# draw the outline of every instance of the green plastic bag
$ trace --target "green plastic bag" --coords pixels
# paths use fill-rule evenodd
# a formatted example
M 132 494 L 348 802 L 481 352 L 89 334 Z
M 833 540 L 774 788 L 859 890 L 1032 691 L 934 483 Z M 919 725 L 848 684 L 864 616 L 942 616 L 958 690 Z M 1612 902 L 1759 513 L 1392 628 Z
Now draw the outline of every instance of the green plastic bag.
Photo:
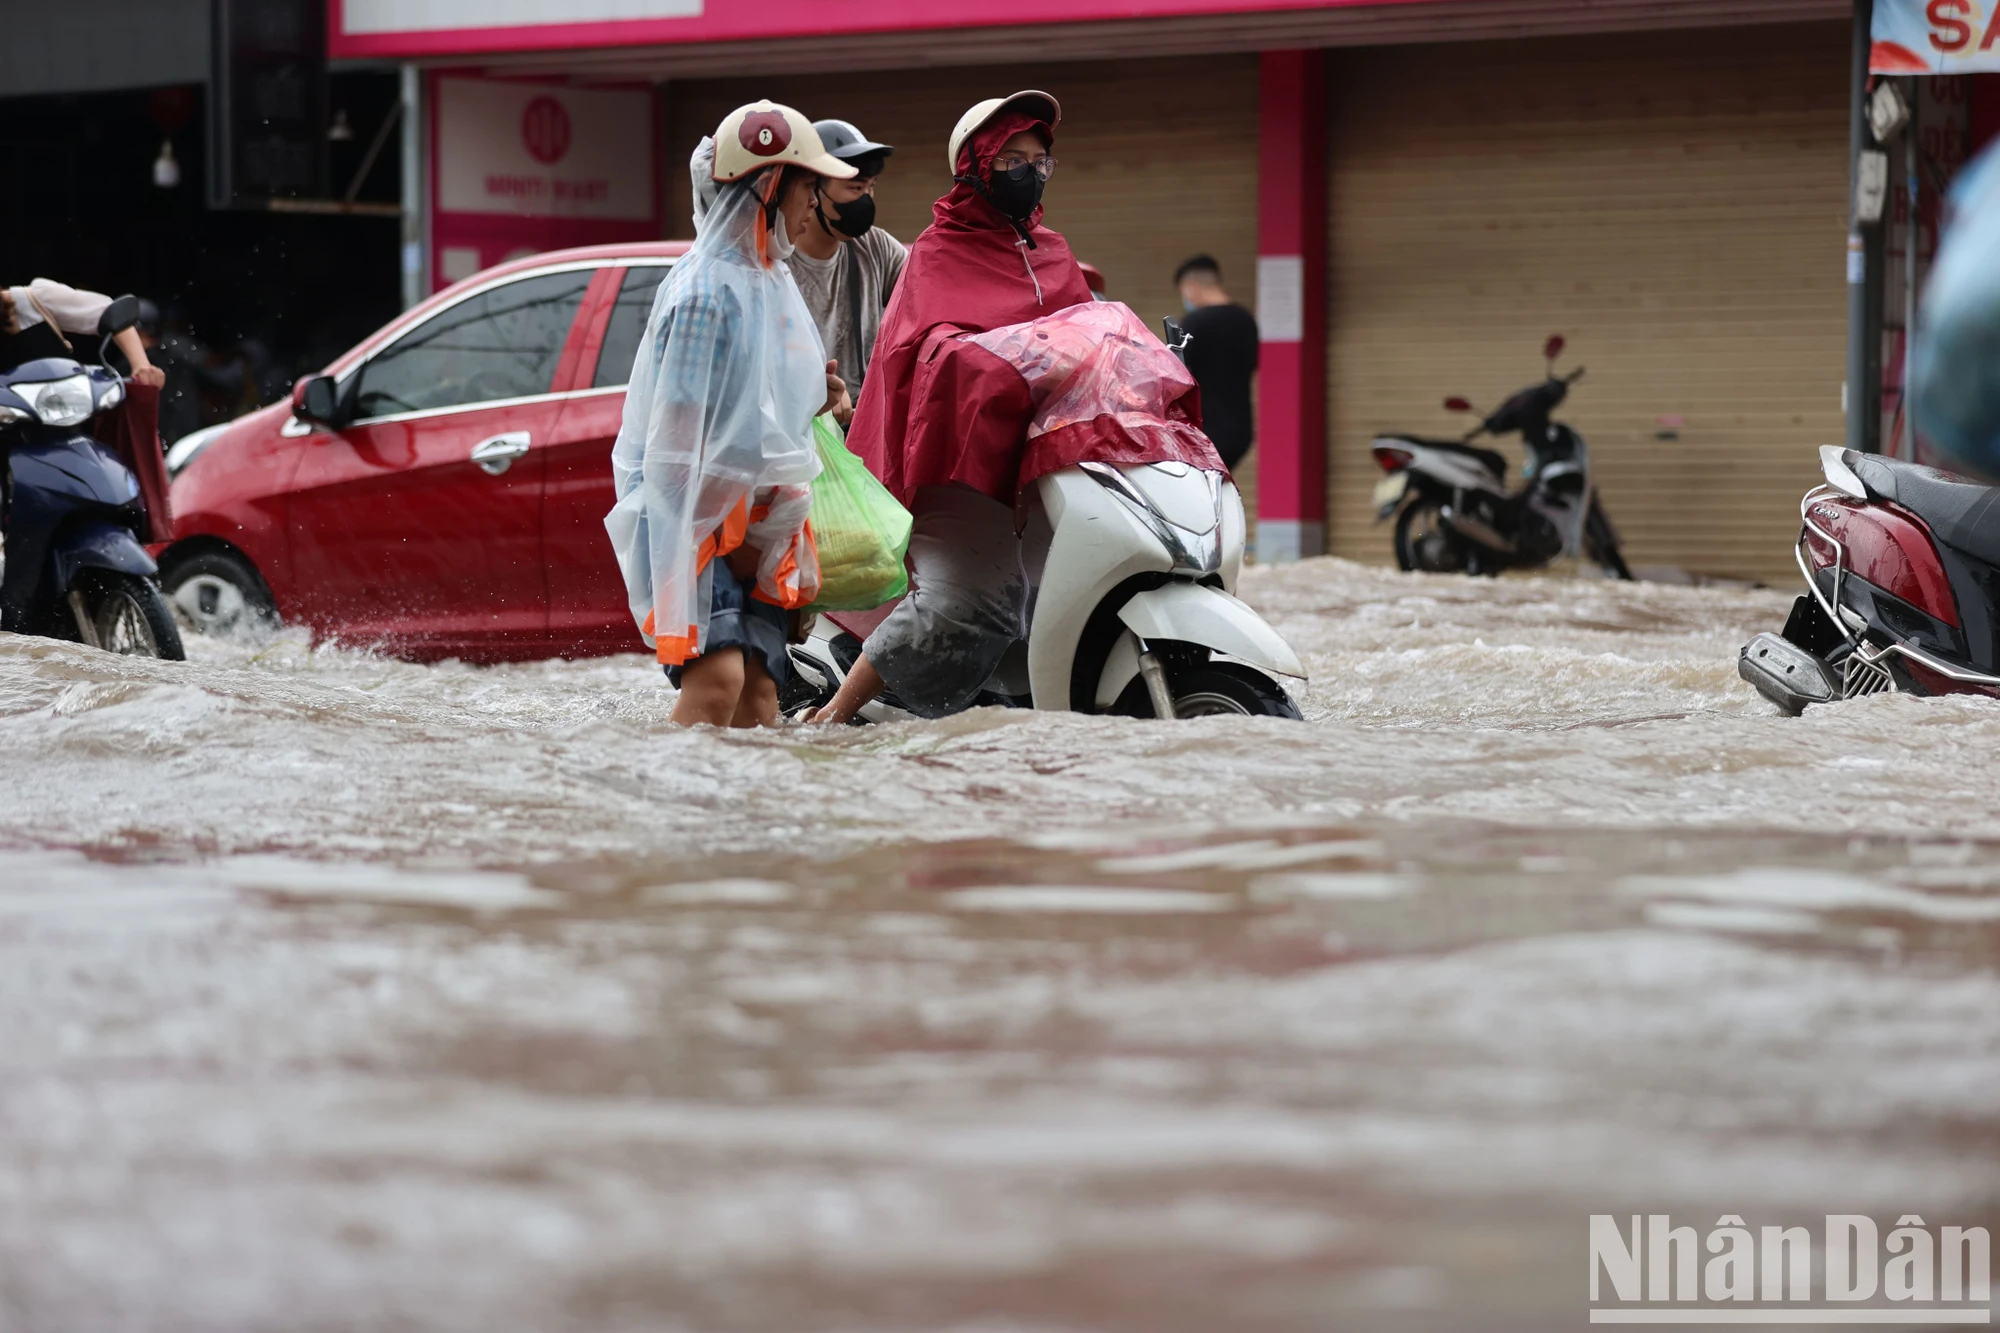
M 811 524 L 820 564 L 821 584 L 819 596 L 806 610 L 814 612 L 869 610 L 901 596 L 908 591 L 908 577 L 904 561 L 912 529 L 912 516 L 846 447 L 842 430 L 829 414 L 815 417 L 812 430 L 823 469 L 812 485 Z

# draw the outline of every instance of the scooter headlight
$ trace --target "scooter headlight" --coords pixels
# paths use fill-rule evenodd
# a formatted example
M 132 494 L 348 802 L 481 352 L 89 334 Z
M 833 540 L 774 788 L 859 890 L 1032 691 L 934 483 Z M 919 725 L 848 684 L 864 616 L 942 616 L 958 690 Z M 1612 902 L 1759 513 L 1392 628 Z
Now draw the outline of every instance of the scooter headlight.
M 91 385 L 87 375 L 80 374 L 58 380 L 32 383 L 17 383 L 9 386 L 13 393 L 25 401 L 44 425 L 52 427 L 65 427 L 77 425 L 89 419 L 96 409 Z
M 126 392 L 124 384 L 115 380 L 107 384 L 104 384 L 98 393 L 96 406 L 98 411 L 107 411 L 117 407 L 125 400 Z

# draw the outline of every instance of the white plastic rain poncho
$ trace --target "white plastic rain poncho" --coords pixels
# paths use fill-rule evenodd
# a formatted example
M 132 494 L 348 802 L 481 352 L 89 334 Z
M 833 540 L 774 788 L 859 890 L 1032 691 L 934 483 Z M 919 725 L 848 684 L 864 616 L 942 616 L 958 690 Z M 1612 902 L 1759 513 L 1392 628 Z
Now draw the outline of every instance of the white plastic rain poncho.
M 690 165 L 695 184 L 697 240 L 660 287 L 636 355 L 612 465 L 617 502 L 604 520 L 625 579 L 633 617 L 662 662 L 675 666 L 700 656 L 706 641 L 716 560 L 747 542 L 760 551 L 756 596 L 781 607 L 801 608 L 817 595 L 820 575 L 809 526 L 810 483 L 820 466 L 809 428 L 826 397 L 825 358 L 814 322 L 784 262 L 783 222 L 761 246 L 762 193 L 776 167 L 719 188 L 710 177 L 714 144 L 705 138 Z

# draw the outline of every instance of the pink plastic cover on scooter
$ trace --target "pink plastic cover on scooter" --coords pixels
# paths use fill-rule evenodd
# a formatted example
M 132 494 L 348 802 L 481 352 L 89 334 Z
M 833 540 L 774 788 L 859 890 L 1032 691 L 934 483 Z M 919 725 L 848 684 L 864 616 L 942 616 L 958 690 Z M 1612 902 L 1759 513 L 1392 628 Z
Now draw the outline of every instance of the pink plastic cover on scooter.
M 960 483 L 1012 506 L 1021 492 L 1042 476 L 1087 460 L 1123 464 L 1178 461 L 1209 471 L 1227 471 L 1200 425 L 1199 391 L 1186 367 L 1122 302 L 1095 302 L 1066 307 L 1042 318 L 969 335 L 946 326 L 934 330 L 921 351 L 911 399 L 910 443 L 900 477 L 882 479 L 906 503 L 920 486 Z

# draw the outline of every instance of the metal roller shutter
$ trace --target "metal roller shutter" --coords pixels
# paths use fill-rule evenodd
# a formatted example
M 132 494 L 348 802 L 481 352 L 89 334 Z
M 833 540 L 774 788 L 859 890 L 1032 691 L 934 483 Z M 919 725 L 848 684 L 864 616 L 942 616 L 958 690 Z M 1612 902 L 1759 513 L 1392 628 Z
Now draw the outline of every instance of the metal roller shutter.
M 1815 24 L 1355 50 L 1330 55 L 1330 541 L 1337 554 L 1377 562 L 1390 559 L 1388 530 L 1371 522 L 1369 439 L 1384 427 L 1456 435 L 1467 423 L 1438 405 L 1451 392 L 1489 407 L 1537 375 L 1542 338 L 1559 330 L 1570 340 L 1565 362 L 1590 368 L 1563 413 L 1588 439 L 1605 499 L 1633 564 L 1675 565 L 1699 573 L 1790 582 L 1798 497 L 1817 476 L 1816 446 L 1843 440 L 1846 26 Z

